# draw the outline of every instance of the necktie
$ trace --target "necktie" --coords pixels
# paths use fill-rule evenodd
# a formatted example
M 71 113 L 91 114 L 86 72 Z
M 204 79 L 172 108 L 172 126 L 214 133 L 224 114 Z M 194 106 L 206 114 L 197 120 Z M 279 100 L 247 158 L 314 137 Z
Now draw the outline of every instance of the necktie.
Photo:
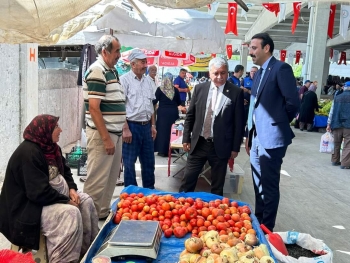
M 248 131 L 252 129 L 253 125 L 253 118 L 254 108 L 256 100 L 256 97 L 255 97 L 254 101 L 252 98 L 250 101 L 249 109 L 248 120 Z M 258 91 L 260 86 L 261 80 L 263 69 L 264 68 L 260 68 L 256 77 L 256 79 L 254 79 L 254 83 L 258 83 L 258 87 L 255 96 L 257 96 Z
M 210 137 L 211 137 L 211 129 L 212 121 L 213 109 L 215 109 L 215 107 L 217 96 L 217 88 L 214 88 L 210 102 L 209 106 L 208 107 L 206 117 L 204 123 L 203 136 L 206 140 L 207 139 Z

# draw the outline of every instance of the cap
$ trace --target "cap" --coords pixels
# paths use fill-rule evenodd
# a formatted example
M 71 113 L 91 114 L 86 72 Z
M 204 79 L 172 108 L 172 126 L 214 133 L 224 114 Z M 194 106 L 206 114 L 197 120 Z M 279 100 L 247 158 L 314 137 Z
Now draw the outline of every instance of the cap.
M 128 58 L 129 61 L 131 61 L 135 59 L 146 59 L 147 57 L 143 51 L 139 49 L 133 49 L 129 55 Z
M 344 86 L 349 87 L 350 87 L 350 81 L 346 81 L 348 82 L 345 82 Z
M 308 83 L 312 83 L 311 82 L 310 80 L 306 80 L 304 83 L 304 84 Z

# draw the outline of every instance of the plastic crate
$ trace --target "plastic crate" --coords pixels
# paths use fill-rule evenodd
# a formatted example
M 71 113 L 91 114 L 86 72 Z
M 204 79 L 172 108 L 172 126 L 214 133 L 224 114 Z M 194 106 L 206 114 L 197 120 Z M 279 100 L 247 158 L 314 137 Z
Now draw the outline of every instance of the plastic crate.
M 71 151 L 71 152 L 66 154 L 66 162 L 69 167 L 74 168 L 78 168 L 80 162 L 81 164 L 81 162 L 85 163 L 87 159 L 87 153 L 86 148 L 82 147 L 81 148 L 81 153 L 77 153 L 76 148 L 77 147 L 73 147 Z

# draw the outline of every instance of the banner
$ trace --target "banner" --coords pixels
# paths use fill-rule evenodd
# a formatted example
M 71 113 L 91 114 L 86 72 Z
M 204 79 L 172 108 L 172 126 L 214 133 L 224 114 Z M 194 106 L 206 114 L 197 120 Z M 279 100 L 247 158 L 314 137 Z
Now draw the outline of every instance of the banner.
M 299 16 L 302 3 L 300 2 L 294 2 L 293 5 L 294 16 L 291 28 L 292 29 L 292 33 L 293 35 L 297 26 Z
M 332 64 L 333 62 L 336 63 L 338 62 L 339 51 L 337 50 L 333 50 L 333 53 Z
M 212 58 L 215 58 L 216 56 L 215 52 L 214 54 L 213 52 L 211 55 Z
M 281 50 L 280 53 L 280 60 L 284 62 L 285 62 L 286 54 L 286 50 Z
M 262 5 L 269 11 L 275 13 L 276 18 L 277 17 L 279 12 L 280 12 L 280 4 L 278 3 L 263 3 Z
M 347 65 L 346 62 L 346 52 L 344 51 L 343 50 L 340 54 L 340 59 L 338 63 L 338 65 L 342 64 L 343 61 L 343 64 Z
M 282 20 L 285 21 L 285 20 L 286 4 L 284 3 L 280 3 L 280 13 L 278 15 L 278 22 L 279 24 Z
M 231 59 L 232 55 L 232 45 L 226 45 L 226 50 L 228 59 Z
M 331 38 L 332 40 L 333 36 L 334 22 L 335 18 L 336 8 L 336 4 L 331 4 L 330 7 L 330 13 L 329 18 L 328 29 L 327 33 L 330 39 Z
M 226 26 L 225 30 L 225 34 L 227 34 L 230 32 L 231 32 L 237 36 L 238 35 L 237 26 L 237 20 L 236 22 L 237 16 L 237 3 L 228 3 L 228 13 Z
M 302 51 L 298 50 L 296 52 L 295 58 L 296 56 L 295 64 L 299 64 L 301 56 L 301 52 Z
M 347 34 L 350 20 L 350 6 L 348 5 L 341 5 L 340 25 L 339 30 L 339 34 L 345 39 L 347 38 Z
M 165 50 L 164 52 L 164 56 L 167 57 L 172 58 L 187 59 L 187 53 L 183 53 L 170 51 Z

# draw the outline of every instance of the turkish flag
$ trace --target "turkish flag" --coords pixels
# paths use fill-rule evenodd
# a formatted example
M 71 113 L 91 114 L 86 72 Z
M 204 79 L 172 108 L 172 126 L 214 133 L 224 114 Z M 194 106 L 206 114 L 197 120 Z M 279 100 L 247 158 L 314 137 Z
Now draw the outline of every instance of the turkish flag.
M 331 38 L 332 40 L 333 36 L 334 22 L 335 18 L 336 8 L 336 4 L 331 4 L 330 7 L 330 11 L 328 27 L 328 32 L 327 30 L 329 38 Z
M 298 50 L 296 52 L 296 57 L 295 64 L 299 64 L 299 63 L 301 56 L 301 52 L 302 51 Z
M 232 45 L 226 45 L 227 56 L 229 60 L 230 58 L 231 60 L 232 54 Z
M 212 58 L 215 58 L 216 56 L 215 52 L 214 54 L 213 52 L 211 55 Z
M 237 36 L 238 35 L 237 26 L 237 21 L 236 23 L 237 15 L 237 10 L 238 8 L 237 3 L 228 3 L 228 13 L 226 26 L 225 30 L 225 34 L 227 34 L 230 32 L 231 32 Z
M 332 60 L 333 56 L 333 49 L 331 47 L 330 52 L 330 57 Z
M 342 64 L 343 61 L 344 63 L 343 64 L 347 65 L 346 62 L 346 52 L 342 51 L 344 52 L 341 52 L 340 59 L 338 63 L 338 65 Z
M 286 57 L 286 50 L 281 50 L 280 53 L 280 60 L 284 62 Z
M 294 2 L 293 4 L 294 16 L 291 28 L 292 30 L 292 34 L 294 34 L 298 21 L 299 16 L 302 3 L 300 2 Z
M 263 6 L 269 11 L 275 13 L 275 14 L 277 18 L 279 11 L 280 13 L 280 4 L 278 3 L 263 3 Z

